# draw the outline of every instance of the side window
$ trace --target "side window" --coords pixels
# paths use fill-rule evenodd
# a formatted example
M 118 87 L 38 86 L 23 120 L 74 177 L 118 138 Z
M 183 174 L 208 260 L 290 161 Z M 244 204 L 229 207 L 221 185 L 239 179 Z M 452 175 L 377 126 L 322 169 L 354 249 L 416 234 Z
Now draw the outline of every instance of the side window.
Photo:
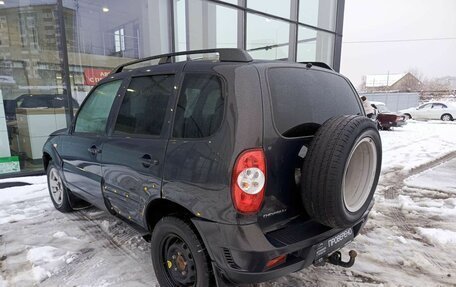
M 116 122 L 114 130 L 114 134 L 132 134 L 155 135 L 159 135 L 162 129 L 169 99 L 172 93 L 174 84 L 174 75 L 159 75 L 153 76 L 136 77 L 132 79 L 123 99 L 119 113 Z
M 426 104 L 421 106 L 417 109 L 428 109 L 432 107 L 432 104 Z
M 445 105 L 441 104 L 433 104 L 433 108 L 436 109 L 442 109 L 447 108 Z
M 103 133 L 105 130 L 107 121 L 111 108 L 113 102 L 122 82 L 121 80 L 114 81 L 104 84 L 98 87 L 92 92 L 80 111 L 76 120 L 75 128 L 74 132 L 97 133 Z
M 206 74 L 187 74 L 184 79 L 179 97 L 174 124 L 173 136 L 179 138 L 198 138 L 207 137 L 213 134 L 219 127 L 223 118 L 224 104 L 224 99 L 222 95 L 222 86 L 220 78 L 214 75 Z

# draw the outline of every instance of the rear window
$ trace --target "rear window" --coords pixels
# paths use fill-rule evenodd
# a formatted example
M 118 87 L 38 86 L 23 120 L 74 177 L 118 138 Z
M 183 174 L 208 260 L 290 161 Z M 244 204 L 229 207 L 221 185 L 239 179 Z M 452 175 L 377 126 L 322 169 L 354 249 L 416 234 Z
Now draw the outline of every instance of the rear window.
M 273 115 L 276 127 L 281 134 L 288 137 L 308 135 L 313 134 L 320 125 L 328 119 L 334 116 L 352 114 L 362 114 L 357 98 L 351 87 L 345 79 L 335 74 L 322 71 L 299 68 L 273 68 L 269 70 L 269 81 L 273 111 Z

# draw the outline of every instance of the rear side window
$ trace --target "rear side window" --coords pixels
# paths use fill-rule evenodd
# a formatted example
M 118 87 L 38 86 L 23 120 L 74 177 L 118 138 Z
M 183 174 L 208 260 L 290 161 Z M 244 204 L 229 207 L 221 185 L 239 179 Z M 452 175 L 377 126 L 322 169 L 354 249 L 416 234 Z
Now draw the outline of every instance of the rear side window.
M 273 116 L 277 129 L 282 135 L 291 137 L 299 135 L 313 134 L 319 126 L 328 119 L 334 116 L 343 115 L 358 114 L 362 113 L 356 96 L 351 87 L 345 79 L 335 74 L 317 70 L 298 68 L 274 68 L 270 69 L 268 74 L 273 112 Z
M 159 135 L 161 132 L 169 99 L 172 93 L 174 84 L 174 75 L 157 75 L 153 76 L 136 77 L 132 79 L 126 92 L 117 118 L 114 130 L 114 134 L 131 134 L 154 135 Z
M 113 102 L 122 82 L 121 80 L 115 81 L 100 85 L 93 91 L 79 112 L 78 115 L 75 126 L 75 132 L 93 133 L 100 134 L 104 133 L 107 121 L 111 108 Z
M 222 95 L 222 86 L 220 78 L 214 75 L 206 74 L 187 74 L 184 79 L 178 101 L 174 126 L 173 136 L 177 138 L 198 138 L 207 137 L 215 133 L 219 127 L 223 118 L 224 104 L 224 99 Z

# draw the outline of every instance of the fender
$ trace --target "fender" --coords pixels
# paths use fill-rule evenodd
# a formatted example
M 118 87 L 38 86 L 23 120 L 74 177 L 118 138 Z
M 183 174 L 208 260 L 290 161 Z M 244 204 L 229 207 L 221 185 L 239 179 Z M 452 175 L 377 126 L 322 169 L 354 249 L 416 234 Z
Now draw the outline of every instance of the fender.
M 58 166 L 63 167 L 63 161 L 60 156 L 58 151 L 60 147 L 59 146 L 61 142 L 60 139 L 60 135 L 64 135 L 68 134 L 68 129 L 66 128 L 64 129 L 57 130 L 50 134 L 49 137 L 43 146 L 43 162 L 45 170 L 46 170 L 47 164 L 49 159 L 45 159 L 45 153 L 49 155 L 52 159 Z
M 58 150 L 60 142 L 60 137 L 56 136 L 58 137 L 50 137 L 46 142 L 43 147 L 43 161 L 44 167 L 46 170 L 49 159 L 46 158 L 46 154 L 48 154 L 54 163 L 60 167 L 63 167 L 63 161 L 59 154 Z

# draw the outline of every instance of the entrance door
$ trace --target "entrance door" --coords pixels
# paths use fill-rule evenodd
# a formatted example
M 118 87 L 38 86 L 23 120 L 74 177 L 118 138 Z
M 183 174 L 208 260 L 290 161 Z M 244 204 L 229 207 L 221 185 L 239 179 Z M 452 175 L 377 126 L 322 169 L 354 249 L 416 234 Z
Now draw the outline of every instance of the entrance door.
M 88 96 L 77 116 L 74 126 L 68 136 L 62 137 L 62 149 L 61 156 L 63 160 L 63 169 L 65 178 L 71 190 L 98 207 L 104 207 L 101 192 L 101 166 L 100 161 L 102 150 L 102 144 L 106 129 L 107 120 L 113 103 L 122 82 L 121 80 L 116 80 L 99 86 Z
M 175 83 L 175 77 L 173 73 L 167 74 L 160 74 L 132 76 L 122 100 L 116 120 L 111 130 L 110 135 L 103 146 L 102 161 L 102 171 L 104 179 L 104 195 L 109 209 L 114 213 L 135 222 L 144 227 L 142 212 L 150 199 L 160 198 L 164 158 L 165 152 L 169 135 L 169 123 L 171 119 L 172 101 Z

